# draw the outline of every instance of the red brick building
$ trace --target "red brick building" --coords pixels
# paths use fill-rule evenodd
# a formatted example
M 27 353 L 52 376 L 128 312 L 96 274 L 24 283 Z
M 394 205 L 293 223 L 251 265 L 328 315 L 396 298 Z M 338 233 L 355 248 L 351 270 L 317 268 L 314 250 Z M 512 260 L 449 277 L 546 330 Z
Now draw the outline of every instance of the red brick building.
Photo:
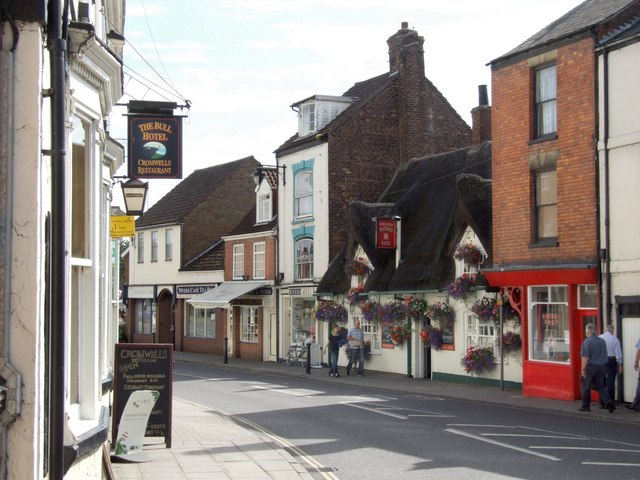
M 578 6 L 508 53 L 492 61 L 493 147 L 493 267 L 484 272 L 490 283 L 507 291 L 513 306 L 521 313 L 523 337 L 523 391 L 524 395 L 572 400 L 580 397 L 580 350 L 586 323 L 594 323 L 600 326 L 599 260 L 596 146 L 596 116 L 597 92 L 595 47 L 598 37 L 623 22 L 632 2 L 590 0 Z

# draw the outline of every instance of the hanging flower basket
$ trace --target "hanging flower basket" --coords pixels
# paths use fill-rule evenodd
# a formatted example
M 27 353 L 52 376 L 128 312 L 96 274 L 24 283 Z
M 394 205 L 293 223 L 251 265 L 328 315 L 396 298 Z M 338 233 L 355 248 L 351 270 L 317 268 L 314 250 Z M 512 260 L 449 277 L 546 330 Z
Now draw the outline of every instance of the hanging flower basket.
M 428 325 L 420 332 L 420 336 L 424 344 L 430 347 L 435 350 L 440 350 L 442 343 L 442 333 L 441 329 L 432 325 Z
M 454 255 L 455 259 L 464 261 L 467 264 L 476 267 L 478 267 L 482 261 L 482 253 L 475 244 L 469 242 L 469 243 L 462 245 L 458 246 Z
M 444 302 L 437 302 L 430 305 L 426 308 L 425 315 L 433 322 L 437 322 L 441 325 L 448 325 L 454 322 L 455 318 L 455 313 L 451 306 Z
M 399 346 L 403 345 L 405 342 L 411 338 L 411 328 L 408 322 L 403 322 L 396 325 L 392 327 L 391 337 L 393 344 Z
M 480 320 L 492 320 L 497 323 L 500 321 L 500 306 L 495 298 L 487 297 L 483 297 L 483 298 L 473 303 L 470 308 L 473 313 L 477 315 Z M 519 317 L 517 313 L 510 304 L 507 298 L 503 300 L 502 309 L 503 321 L 519 321 Z
M 521 349 L 522 345 L 522 340 L 520 334 L 510 331 L 503 334 L 502 341 L 502 345 L 504 354 L 512 353 L 517 351 Z
M 365 263 L 363 258 L 359 257 L 358 259 L 347 259 L 344 266 L 345 272 L 349 275 L 353 275 L 362 277 L 367 276 L 370 272 L 369 266 Z
M 359 303 L 363 302 L 366 297 L 363 294 L 362 296 L 363 288 L 360 284 L 359 286 L 352 288 L 347 292 L 346 297 L 348 301 L 350 306 L 354 306 L 359 304 Z
M 495 357 L 492 349 L 487 347 L 477 346 L 470 346 L 461 360 L 461 364 L 464 368 L 466 373 L 473 375 L 480 375 L 485 372 L 493 370 L 495 367 Z
M 328 301 L 321 301 L 318 305 L 315 314 L 315 318 L 318 320 L 322 320 L 327 321 L 332 323 L 335 322 L 343 323 L 347 321 L 348 313 L 344 306 Z
M 409 317 L 417 319 L 421 318 L 425 314 L 427 307 L 427 302 L 423 299 L 411 296 L 405 298 L 403 302 L 406 306 L 407 314 Z
M 359 304 L 359 307 L 366 321 L 370 322 L 375 321 L 380 321 L 380 313 L 381 306 L 378 302 L 372 301 L 366 301 Z
M 407 310 L 405 304 L 400 301 L 391 301 L 384 305 L 380 306 L 378 311 L 378 315 L 382 321 L 390 323 L 395 323 L 406 318 L 407 314 Z
M 453 298 L 459 300 L 466 298 L 469 293 L 471 288 L 475 286 L 475 279 L 472 275 L 464 274 L 459 277 L 452 283 L 446 286 L 445 290 L 448 295 Z

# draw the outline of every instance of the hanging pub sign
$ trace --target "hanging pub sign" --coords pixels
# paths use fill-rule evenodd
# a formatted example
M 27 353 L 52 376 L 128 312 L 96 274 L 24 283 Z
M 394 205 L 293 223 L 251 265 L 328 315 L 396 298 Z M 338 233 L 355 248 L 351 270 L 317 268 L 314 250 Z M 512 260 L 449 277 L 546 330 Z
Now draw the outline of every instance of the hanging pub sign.
M 128 118 L 128 143 L 129 153 L 128 178 L 171 179 L 182 178 L 182 117 L 170 115 L 158 116 L 160 115 L 130 114 Z
M 378 249 L 396 249 L 397 243 L 396 232 L 397 234 L 396 225 L 396 221 L 392 219 L 377 218 L 376 223 L 376 243 Z

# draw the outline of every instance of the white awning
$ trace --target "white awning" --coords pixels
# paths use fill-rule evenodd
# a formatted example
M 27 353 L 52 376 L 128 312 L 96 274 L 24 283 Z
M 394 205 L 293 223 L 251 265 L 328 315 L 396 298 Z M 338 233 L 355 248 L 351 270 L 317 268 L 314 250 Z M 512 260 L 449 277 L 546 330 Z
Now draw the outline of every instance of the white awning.
M 204 293 L 191 298 L 187 302 L 197 308 L 224 308 L 228 307 L 230 302 L 234 299 L 266 285 L 266 282 L 252 282 L 239 281 L 235 282 L 224 282 L 216 287 Z

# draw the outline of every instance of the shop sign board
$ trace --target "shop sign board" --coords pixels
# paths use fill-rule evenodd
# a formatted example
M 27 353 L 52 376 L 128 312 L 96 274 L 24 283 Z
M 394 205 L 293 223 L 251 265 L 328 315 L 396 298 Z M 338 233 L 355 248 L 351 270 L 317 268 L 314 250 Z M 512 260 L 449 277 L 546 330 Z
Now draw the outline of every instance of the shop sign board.
M 128 178 L 171 179 L 182 178 L 182 117 L 170 115 L 161 116 L 157 115 L 133 114 L 128 117 Z

